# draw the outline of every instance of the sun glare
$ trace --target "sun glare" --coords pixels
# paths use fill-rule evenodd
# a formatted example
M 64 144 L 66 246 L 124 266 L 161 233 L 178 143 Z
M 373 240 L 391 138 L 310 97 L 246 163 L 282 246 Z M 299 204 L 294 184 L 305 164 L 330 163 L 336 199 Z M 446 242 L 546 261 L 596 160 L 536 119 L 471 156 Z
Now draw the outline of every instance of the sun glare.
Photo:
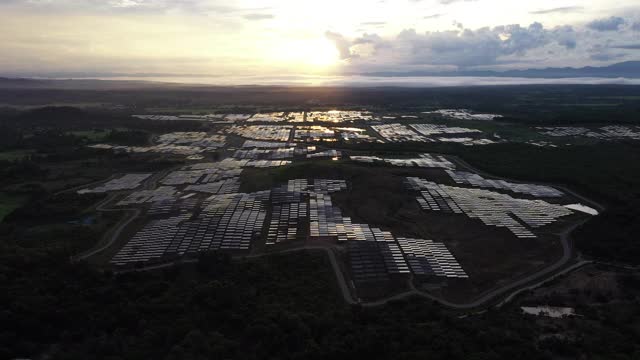
M 323 38 L 311 41 L 309 41 L 302 52 L 307 56 L 306 60 L 308 64 L 316 66 L 330 66 L 336 64 L 340 59 L 339 53 L 336 47 L 330 40 Z
M 270 48 L 269 53 L 271 61 L 283 64 L 307 71 L 322 71 L 328 68 L 338 65 L 340 58 L 338 50 L 331 41 L 322 37 L 320 38 L 298 39 L 294 41 L 284 42 Z

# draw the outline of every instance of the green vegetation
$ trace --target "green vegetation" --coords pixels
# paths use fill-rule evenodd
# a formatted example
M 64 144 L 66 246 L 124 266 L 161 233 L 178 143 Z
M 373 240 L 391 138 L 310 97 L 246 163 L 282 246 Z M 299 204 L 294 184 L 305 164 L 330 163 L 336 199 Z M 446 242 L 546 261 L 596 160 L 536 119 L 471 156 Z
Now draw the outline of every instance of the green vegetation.
M 362 358 L 391 359 L 435 358 L 440 359 L 548 359 L 563 356 L 603 359 L 630 359 L 640 351 L 633 325 L 640 320 L 632 307 L 614 304 L 580 309 L 585 317 L 567 321 L 571 331 L 581 336 L 548 338 L 543 335 L 559 330 L 563 320 L 552 326 L 538 323 L 514 310 L 504 309 L 462 319 L 425 300 L 413 299 L 375 308 L 345 306 L 336 288 L 334 275 L 325 254 L 314 252 L 272 256 L 242 261 L 232 261 L 226 256 L 214 253 L 203 254 L 198 264 L 150 272 L 116 275 L 97 272 L 83 264 L 68 265 L 66 253 L 78 240 L 64 247 L 23 246 L 9 233 L 0 244 L 1 287 L 6 290 L 0 298 L 0 320 L 4 326 L 0 332 L 0 358 L 47 356 L 52 359 L 201 359 L 205 358 L 288 359 Z M 65 237 L 90 238 L 90 233 L 74 231 L 35 235 L 46 236 L 48 245 Z M 7 235 L 7 228 L 0 227 L 3 235 Z M 36 245 L 44 242 L 29 241 Z
M 104 141 L 108 133 L 108 132 L 102 129 L 94 129 L 92 130 L 71 131 L 69 134 L 79 137 L 85 138 L 90 142 L 99 142 Z
M 13 211 L 22 206 L 26 202 L 26 198 L 23 196 L 4 193 L 0 193 L 0 223 L 8 215 Z
M 34 150 L 28 149 L 23 149 L 19 150 L 7 151 L 0 152 L 0 161 L 12 161 L 21 160 L 30 157 L 34 152 Z

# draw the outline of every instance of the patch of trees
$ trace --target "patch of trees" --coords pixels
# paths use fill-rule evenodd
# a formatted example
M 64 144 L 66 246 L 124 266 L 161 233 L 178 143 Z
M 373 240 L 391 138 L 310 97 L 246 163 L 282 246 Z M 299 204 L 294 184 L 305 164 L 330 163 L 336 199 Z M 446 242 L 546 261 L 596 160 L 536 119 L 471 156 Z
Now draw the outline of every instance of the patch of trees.
M 114 144 L 129 146 L 138 146 L 147 145 L 149 141 L 149 133 L 144 131 L 134 130 L 120 130 L 114 129 L 109 132 L 104 141 L 107 143 Z
M 582 319 L 571 321 L 570 329 L 581 336 L 538 341 L 550 328 L 539 325 L 529 317 L 504 309 L 462 319 L 438 306 L 422 299 L 412 299 L 374 308 L 345 305 L 337 291 L 334 275 L 327 258 L 321 253 L 301 253 L 238 261 L 217 253 L 203 254 L 199 263 L 160 271 L 118 275 L 98 272 L 83 264 L 69 264 L 62 248 L 23 246 L 6 236 L 0 247 L 0 287 L 6 290 L 0 294 L 0 322 L 0 358 L 49 356 L 53 359 L 197 359 L 213 358 L 272 359 L 358 359 L 362 358 L 391 359 L 429 358 L 434 359 L 546 359 L 562 356 L 629 359 L 640 350 L 632 324 L 640 320 L 638 312 L 626 307 L 621 312 L 605 306 Z M 71 234 L 52 232 L 48 239 L 49 244 Z

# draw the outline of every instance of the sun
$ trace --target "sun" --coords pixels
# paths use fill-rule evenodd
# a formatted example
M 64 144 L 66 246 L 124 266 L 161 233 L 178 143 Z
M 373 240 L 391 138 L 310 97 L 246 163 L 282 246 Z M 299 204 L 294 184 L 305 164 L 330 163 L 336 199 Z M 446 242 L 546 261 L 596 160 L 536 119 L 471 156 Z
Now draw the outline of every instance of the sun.
M 312 66 L 325 67 L 336 65 L 340 60 L 339 52 L 333 43 L 329 39 L 323 38 L 311 40 L 304 45 L 302 53 L 306 54 L 305 58 L 305 62 Z
M 332 67 L 337 66 L 340 62 L 340 56 L 338 51 L 334 44 L 330 40 L 323 37 L 310 37 L 280 42 L 276 45 L 270 48 L 270 59 L 281 64 L 286 64 L 291 67 L 301 70 L 312 71 L 323 71 Z

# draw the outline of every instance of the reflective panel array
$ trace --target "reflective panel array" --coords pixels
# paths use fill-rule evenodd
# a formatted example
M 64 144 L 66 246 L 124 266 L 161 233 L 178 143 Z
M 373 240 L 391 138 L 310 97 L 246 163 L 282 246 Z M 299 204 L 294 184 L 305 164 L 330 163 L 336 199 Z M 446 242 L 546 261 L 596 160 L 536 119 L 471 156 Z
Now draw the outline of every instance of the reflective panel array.
M 325 158 L 323 157 L 337 158 L 341 156 L 341 152 L 333 149 L 329 150 L 327 150 L 319 152 L 307 154 L 306 158 Z
M 160 186 L 155 189 L 149 190 L 142 190 L 134 192 L 130 194 L 122 200 L 117 203 L 118 206 L 125 206 L 133 204 L 140 204 L 152 202 L 163 201 L 173 201 L 180 195 L 177 190 L 173 187 L 169 186 Z
M 427 112 L 423 112 L 423 114 L 437 114 L 447 118 L 459 119 L 464 120 L 482 120 L 486 121 L 491 120 L 502 117 L 501 115 L 491 114 L 480 114 L 482 113 L 475 114 L 468 110 L 464 109 L 443 109 L 434 111 Z
M 161 200 L 161 201 L 152 202 L 147 211 L 146 215 L 153 218 L 166 218 L 173 214 L 178 213 L 189 212 L 191 213 L 195 211 L 198 204 L 198 199 L 193 197 L 187 197 L 195 194 L 188 194 L 179 199 L 177 198 Z
M 272 209 L 272 216 L 268 232 L 266 243 L 269 244 L 273 244 L 289 240 L 297 240 L 299 233 L 298 229 L 301 225 L 300 219 L 308 217 L 308 207 L 306 203 L 299 203 L 284 203 L 280 205 L 274 205 Z
M 267 140 L 285 142 L 289 140 L 293 126 L 287 125 L 251 125 L 249 126 L 234 126 L 227 130 L 229 132 L 246 138 L 258 140 Z
M 352 278 L 356 284 L 368 281 L 384 281 L 389 279 L 384 263 L 384 259 L 375 242 L 369 241 L 349 241 L 347 245 Z
M 260 149 L 242 150 L 238 150 L 234 153 L 233 157 L 237 159 L 269 159 L 273 160 L 278 159 L 286 159 L 293 158 L 296 149 L 294 146 L 289 148 Z
M 450 137 L 439 137 L 436 141 L 443 142 L 449 142 L 458 143 L 467 146 L 481 145 L 485 145 L 494 144 L 495 141 L 488 139 L 484 138 L 476 139 L 467 137 L 457 138 L 459 137 L 454 138 Z
M 124 265 L 128 263 L 151 261 L 163 258 L 172 258 L 178 256 L 216 249 L 239 250 L 248 250 L 253 238 L 260 236 L 266 215 L 266 204 L 270 195 L 270 190 L 248 194 L 242 193 L 219 195 L 214 195 L 205 200 L 201 211 L 196 218 L 191 219 L 192 213 L 184 213 L 180 215 L 151 221 L 144 226 L 114 257 L 111 262 L 117 265 Z M 187 207 L 195 206 L 195 200 L 190 199 L 183 205 Z M 166 208 L 169 204 L 163 203 L 162 207 Z M 175 209 L 173 205 L 169 212 Z
M 251 122 L 278 122 L 285 121 L 284 114 L 283 112 L 275 112 L 271 113 L 259 113 L 255 114 L 250 118 L 246 121 Z
M 345 141 L 349 141 L 376 142 L 382 142 L 382 141 L 373 136 L 366 134 L 366 130 L 361 128 L 353 127 L 339 127 L 333 129 L 338 133 L 340 138 Z
M 290 112 L 285 115 L 285 117 L 288 122 L 297 123 L 304 122 L 305 120 L 305 112 Z
M 335 141 L 335 134 L 334 130 L 326 127 L 320 126 L 297 126 L 295 130 L 294 139 L 296 141 L 302 141 L 306 140 L 321 141 L 319 140 L 328 141 Z
M 248 119 L 253 115 L 250 114 L 229 114 L 225 115 L 224 119 L 230 121 L 244 121 Z
M 189 218 L 192 215 L 187 213 L 165 219 L 153 220 L 147 224 L 131 238 L 127 244 L 112 258 L 111 263 L 117 265 L 124 265 L 128 263 L 145 262 L 162 258 L 177 234 L 178 228 L 178 224 Z
M 280 142 L 271 142 L 263 141 L 249 140 L 245 140 L 242 147 L 245 148 L 283 148 L 292 146 L 296 146 L 295 145 L 294 143 Z
M 214 151 L 224 146 L 226 141 L 226 137 L 222 135 L 209 135 L 204 132 L 174 132 L 161 135 L 156 140 L 157 144 L 150 146 L 125 146 L 105 144 L 97 144 L 88 146 L 97 149 L 103 149 L 133 153 L 162 153 L 189 156 L 192 156 L 207 151 Z
M 386 158 L 382 158 L 375 156 L 350 156 L 351 160 L 359 162 L 370 163 L 383 162 L 394 166 L 409 167 L 439 168 L 448 169 L 455 169 L 455 165 L 443 156 L 424 153 L 425 154 L 420 154 L 418 158 L 398 159 Z
M 506 228 L 520 238 L 536 238 L 535 234 L 525 227 L 520 221 L 532 228 L 537 228 L 555 222 L 558 218 L 572 214 L 571 210 L 559 205 L 548 203 L 542 200 L 535 200 L 517 199 L 507 195 L 487 190 L 464 188 L 441 185 L 420 178 L 410 177 L 406 179 L 409 188 L 421 192 L 422 196 L 417 198 L 420 205 L 424 210 L 440 211 L 466 214 L 469 218 L 477 218 L 487 225 Z
M 185 167 L 181 170 L 171 172 L 161 180 L 161 183 L 165 185 L 177 185 L 200 184 L 204 184 L 214 182 L 239 176 L 242 172 L 242 167 L 229 168 L 219 167 L 214 163 L 207 163 L 212 165 L 210 167 L 190 166 Z
M 387 141 L 392 142 L 427 142 L 434 141 L 422 135 L 415 132 L 404 125 L 396 123 L 391 124 L 375 125 L 371 127 L 382 137 Z
M 428 136 L 440 134 L 450 134 L 473 133 L 482 133 L 482 131 L 475 129 L 466 128 L 458 127 L 449 127 L 445 125 L 427 124 L 410 124 L 409 126 L 419 133 L 423 135 Z
M 470 172 L 446 170 L 446 171 L 456 183 L 470 185 L 483 188 L 489 188 L 512 191 L 512 192 L 530 195 L 538 197 L 562 197 L 564 194 L 560 191 L 552 187 L 543 185 L 530 184 L 514 183 L 503 180 L 486 179 L 479 175 Z
M 149 120 L 168 121 L 190 120 L 201 121 L 218 121 L 223 119 L 224 115 L 222 114 L 191 115 L 187 114 L 188 115 L 181 115 L 177 116 L 171 115 L 132 115 L 132 117 L 136 118 Z
M 153 174 L 147 173 L 142 174 L 127 174 L 115 179 L 110 180 L 102 185 L 91 189 L 84 189 L 77 191 L 78 194 L 93 193 L 101 193 L 113 191 L 124 190 L 131 190 L 136 188 L 140 186 L 142 182 L 151 176 Z
M 329 111 L 325 111 L 309 112 L 307 114 L 306 121 L 311 122 L 330 122 L 334 123 L 349 122 L 360 120 L 367 121 L 373 120 L 373 117 L 370 113 L 358 111 L 348 111 L 333 110 Z
M 546 135 L 556 137 L 582 136 L 604 140 L 629 139 L 636 140 L 640 140 L 640 127 L 615 125 L 611 126 L 607 126 L 592 130 L 584 127 L 538 127 L 537 130 L 543 130 L 539 133 Z
M 306 179 L 289 180 L 287 184 L 274 188 L 271 193 L 272 215 L 266 242 L 269 245 L 288 240 L 294 240 L 298 238 L 301 233 L 299 231 L 302 225 L 300 219 L 308 217 L 308 191 L 310 187 Z
M 240 187 L 240 183 L 238 178 L 232 178 L 228 179 L 204 184 L 190 185 L 185 188 L 185 191 L 193 191 L 206 193 L 213 194 L 226 194 L 237 193 Z
M 457 261 L 444 244 L 429 240 L 398 237 L 397 242 L 405 255 L 412 272 L 417 275 L 432 275 L 453 278 L 468 278 L 468 276 Z
M 270 190 L 253 193 L 245 193 L 221 195 L 214 195 L 207 199 L 199 216 L 198 228 L 210 229 L 200 244 L 200 252 L 212 249 L 248 250 L 253 237 L 260 236 L 267 212 L 266 204 L 270 196 Z

